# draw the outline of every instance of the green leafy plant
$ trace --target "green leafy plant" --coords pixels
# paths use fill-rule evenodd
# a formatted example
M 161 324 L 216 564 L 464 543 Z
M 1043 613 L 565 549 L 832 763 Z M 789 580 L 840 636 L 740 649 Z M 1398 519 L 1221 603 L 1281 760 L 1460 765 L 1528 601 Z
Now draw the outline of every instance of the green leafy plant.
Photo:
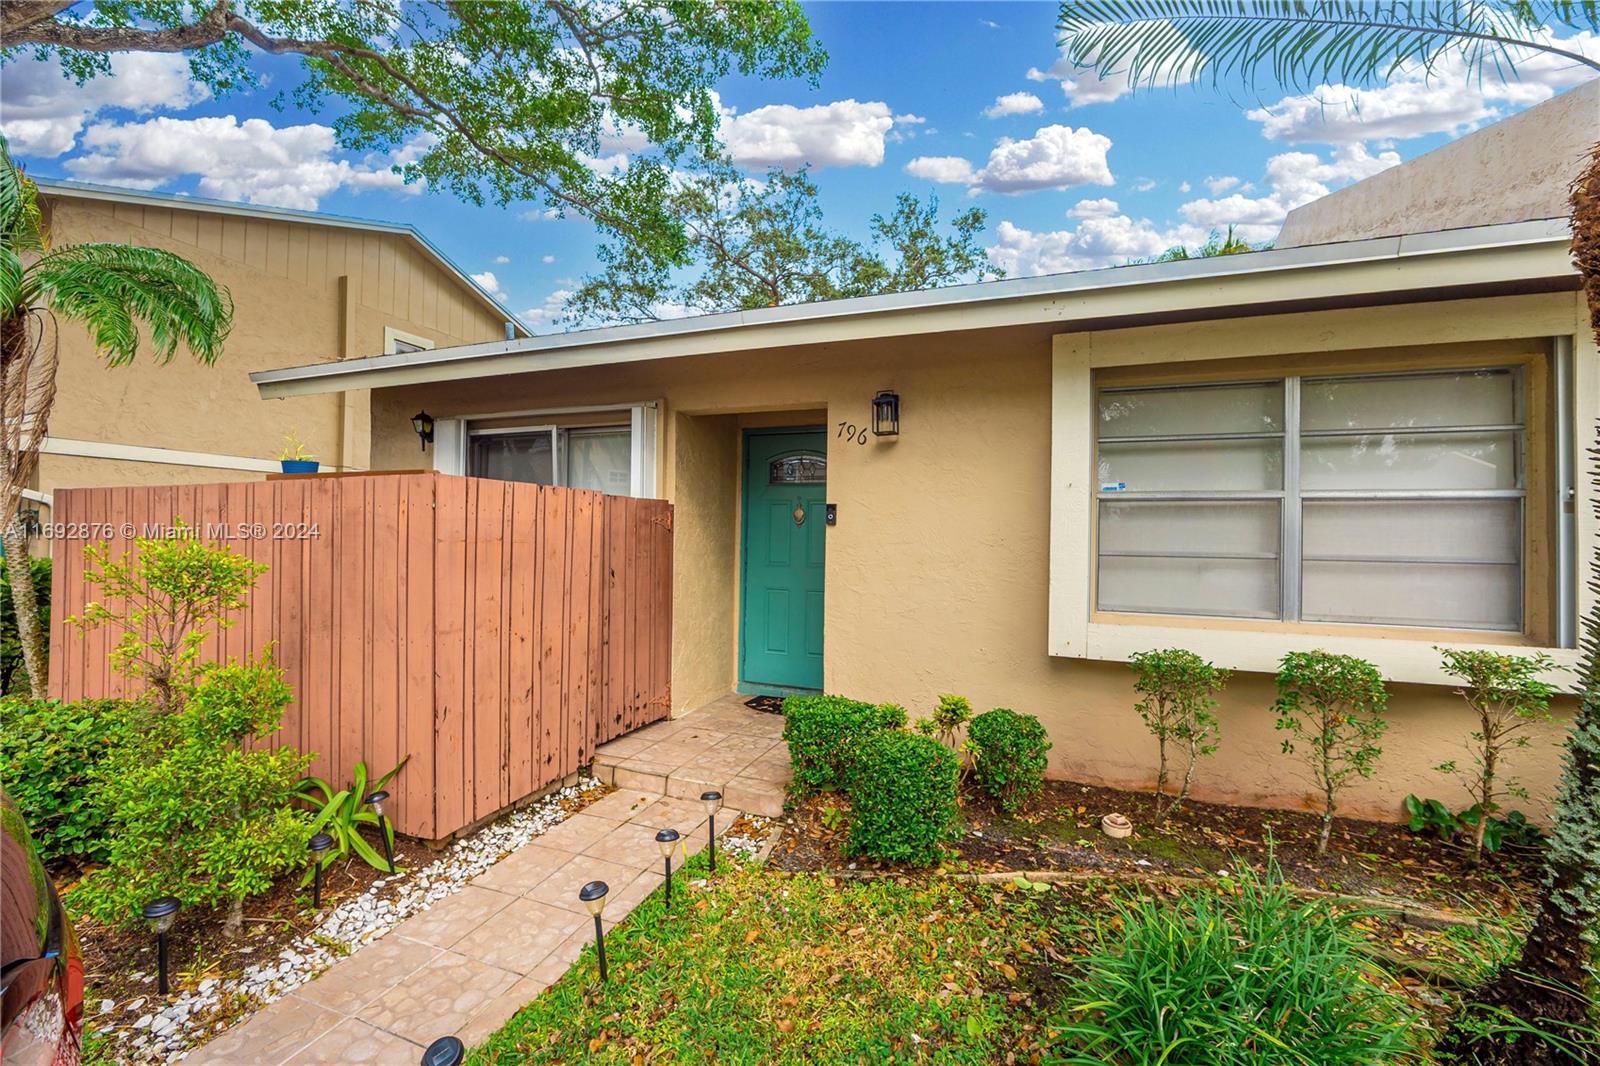
M 149 712 L 121 700 L 90 700 L 74 703 L 18 697 L 0 698 L 0 783 L 16 803 L 45 859 L 72 857 L 95 863 L 107 858 L 108 814 L 99 799 L 97 776 L 114 751 L 138 735 Z
M 864 738 L 877 732 L 904 727 L 907 718 L 904 709 L 892 704 L 876 705 L 837 696 L 808 695 L 787 697 L 784 702 L 784 737 L 789 749 L 793 774 L 792 788 L 800 797 L 819 791 L 842 788 L 845 782 L 845 772 L 855 747 Z
M 973 707 L 967 698 L 950 693 L 939 696 L 939 702 L 932 715 L 917 721 L 916 728 L 918 732 L 935 738 L 952 749 L 956 747 L 956 738 L 959 732 L 973 717 Z
M 138 907 L 154 895 L 171 894 L 187 906 L 228 905 L 227 931 L 236 934 L 241 926 L 243 900 L 270 889 L 273 879 L 303 861 L 311 817 L 291 804 L 296 782 L 311 760 L 291 748 L 246 750 L 245 740 L 275 731 L 293 694 L 270 658 L 257 661 L 214 666 L 201 677 L 181 713 L 156 717 L 137 742 L 120 747 L 99 777 L 112 824 L 108 840 L 108 866 L 90 873 L 71 895 L 77 905 L 102 921 L 127 925 L 137 922 Z
M 323 778 L 307 775 L 295 786 L 295 798 L 308 805 L 313 815 L 309 833 L 326 832 L 334 839 L 334 846 L 321 862 L 324 868 L 336 860 L 346 858 L 353 852 L 375 869 L 387 871 L 388 867 L 383 857 L 360 835 L 361 826 L 370 826 L 386 835 L 391 849 L 394 843 L 393 824 L 387 819 L 380 820 L 366 805 L 365 797 L 375 790 L 381 789 L 401 771 L 409 759 L 409 754 L 397 765 L 374 782 L 368 783 L 368 771 L 364 761 L 358 762 L 352 772 L 352 784 L 338 792 Z M 303 882 L 311 880 L 312 872 L 308 869 Z
M 292 430 L 285 434 L 283 447 L 280 451 L 279 457 L 280 461 L 306 461 L 315 459 L 315 455 L 309 451 L 304 443 L 295 431 Z
M 223 544 L 211 545 L 198 538 L 192 528 L 180 519 L 166 537 L 139 537 L 134 550 L 113 558 L 108 543 L 85 545 L 85 583 L 98 586 L 103 598 L 87 603 L 82 613 L 68 618 L 67 623 L 86 633 L 104 626 L 120 634 L 111 654 L 112 667 L 131 681 L 148 685 L 150 698 L 158 712 L 176 714 L 191 696 L 196 678 L 207 668 L 200 655 L 209 636 L 234 625 L 258 576 L 268 568 Z
M 1221 729 L 1214 711 L 1217 701 L 1212 697 L 1224 687 L 1230 675 L 1189 650 L 1175 648 L 1137 653 L 1129 661 L 1136 674 L 1135 689 L 1141 696 L 1134 708 L 1159 744 L 1156 786 L 1158 822 L 1180 806 L 1188 796 L 1199 759 L 1216 753 Z M 1172 742 L 1182 746 L 1186 755 L 1184 775 L 1177 795 L 1168 803 L 1165 798 L 1169 772 L 1169 746 Z
M 1070 1049 L 1055 1061 L 1082 1066 L 1123 1063 L 1151 1066 L 1198 1062 L 1213 1066 L 1360 1066 L 1404 1060 L 1411 1049 L 1408 1030 L 1418 1020 L 1392 980 L 1368 956 L 1355 923 L 1363 916 L 1294 895 L 1274 863 L 1260 876 L 1239 862 L 1226 890 L 1191 891 L 1175 901 L 1140 896 L 1118 898 L 1110 916 L 1084 929 L 1074 940 L 1091 945 L 1086 955 L 1071 964 L 1055 1030 Z
M 845 848 L 848 854 L 913 865 L 931 865 L 941 858 L 944 846 L 960 837 L 958 796 L 960 772 L 957 755 L 946 746 L 928 738 L 900 730 L 880 730 L 861 739 L 849 768 L 847 789 L 851 802 L 851 824 Z
M 21 631 L 13 602 L 10 573 L 15 567 L 9 564 L 0 568 L 0 694 L 11 694 L 14 689 L 25 694 L 29 688 Z M 51 561 L 44 558 L 29 559 L 28 566 L 34 590 L 37 624 L 42 632 L 48 632 L 51 588 Z M 48 650 L 41 648 L 41 657 Z
M 1323 813 L 1316 854 L 1326 854 L 1339 793 L 1357 778 L 1371 778 L 1383 749 L 1377 744 L 1387 730 L 1387 692 L 1377 667 L 1359 658 L 1318 651 L 1286 653 L 1277 676 L 1276 729 L 1290 733 L 1282 742 L 1283 753 L 1302 755 L 1323 798 Z
M 1444 803 L 1435 799 L 1424 800 L 1409 794 L 1404 802 L 1409 828 L 1414 832 L 1432 832 L 1447 842 L 1463 831 L 1470 835 L 1480 851 L 1497 852 L 1505 845 L 1528 848 L 1538 847 L 1545 840 L 1542 830 L 1528 820 L 1523 812 L 1512 810 L 1503 818 L 1492 816 L 1484 820 L 1481 807 L 1477 805 L 1453 814 Z
M 1408 816 L 1408 826 L 1412 832 L 1432 832 L 1447 842 L 1461 829 L 1461 820 L 1442 802 L 1435 799 L 1422 800 L 1410 793 L 1404 800 L 1404 808 Z
M 1528 794 L 1514 778 L 1503 775 L 1503 760 L 1511 750 L 1527 747 L 1531 742 L 1525 731 L 1529 725 L 1550 720 L 1549 703 L 1557 690 L 1540 677 L 1555 666 L 1549 656 L 1542 653 L 1530 656 L 1502 654 L 1480 649 L 1441 649 L 1445 672 L 1463 682 L 1458 692 L 1478 717 L 1478 727 L 1469 734 L 1472 767 L 1461 769 L 1453 759 L 1438 766 L 1437 771 L 1461 778 L 1474 802 L 1473 809 L 1494 816 L 1500 809 L 1500 799 L 1504 794 L 1526 799 Z M 1486 838 L 1494 819 L 1477 817 L 1471 823 L 1475 853 L 1485 850 Z
M 1005 813 L 1013 814 L 1041 788 L 1048 762 L 1047 753 L 1052 746 L 1045 729 L 1036 717 L 1019 714 L 1007 708 L 998 708 L 976 716 L 969 725 L 969 738 L 974 750 L 974 773 L 979 786 L 996 799 Z

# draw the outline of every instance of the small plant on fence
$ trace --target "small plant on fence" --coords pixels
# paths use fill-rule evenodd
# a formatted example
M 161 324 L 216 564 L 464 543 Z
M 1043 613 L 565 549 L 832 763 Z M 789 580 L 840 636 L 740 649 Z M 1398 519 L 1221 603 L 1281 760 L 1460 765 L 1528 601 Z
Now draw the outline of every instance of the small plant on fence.
M 308 805 L 313 815 L 309 833 L 328 832 L 335 844 L 323 861 L 324 867 L 353 853 L 375 869 L 388 872 L 386 860 L 360 835 L 361 826 L 369 826 L 387 835 L 390 848 L 394 846 L 393 823 L 386 819 L 381 820 L 366 805 L 365 796 L 383 787 L 399 773 L 409 759 L 409 755 L 375 782 L 368 783 L 368 771 L 364 761 L 358 762 L 352 772 L 353 784 L 336 792 L 327 781 L 315 776 L 306 776 L 295 787 L 295 798 Z M 309 869 L 301 883 L 308 883 L 313 875 Z
M 938 705 L 930 717 L 918 720 L 916 730 L 926 736 L 931 736 L 954 750 L 957 744 L 956 738 L 959 732 L 973 717 L 973 707 L 967 698 L 951 694 L 944 694 L 939 697 Z
M 1539 678 L 1555 664 L 1543 653 L 1530 656 L 1509 655 L 1478 649 L 1441 649 L 1445 672 L 1463 682 L 1457 691 L 1477 716 L 1479 726 L 1468 735 L 1473 765 L 1461 768 L 1453 759 L 1435 768 L 1442 773 L 1461 778 L 1475 804 L 1464 816 L 1471 828 L 1475 854 L 1481 854 L 1485 847 L 1485 837 L 1501 808 L 1499 800 L 1505 795 L 1527 798 L 1527 791 L 1504 772 L 1504 758 L 1511 751 L 1531 744 L 1525 731 L 1530 725 L 1550 720 L 1549 703 L 1556 689 Z
M 815 792 L 843 787 L 849 763 L 859 742 L 876 732 L 904 727 L 907 718 L 904 709 L 892 704 L 876 705 L 838 696 L 809 695 L 788 697 L 784 702 L 784 738 L 789 749 L 793 774 L 792 788 L 800 797 Z
M 245 607 L 256 577 L 268 568 L 222 545 L 213 546 L 198 538 L 192 528 L 179 519 L 168 537 L 136 539 L 136 550 L 113 557 L 108 543 L 86 545 L 84 582 L 99 586 L 102 599 L 89 602 L 81 613 L 66 620 L 84 633 L 104 626 L 121 633 L 111 653 L 112 667 L 128 679 L 148 685 L 152 706 L 165 715 L 181 711 L 204 667 L 201 650 L 208 636 L 234 625 L 236 613 Z
M 1317 845 L 1317 855 L 1326 854 L 1339 793 L 1358 778 L 1370 778 L 1383 749 L 1378 744 L 1387 729 L 1387 692 L 1379 670 L 1363 659 L 1319 651 L 1286 653 L 1277 676 L 1276 729 L 1290 733 L 1282 742 L 1283 752 L 1302 756 L 1323 798 L 1322 820 Z
M 942 857 L 944 846 L 960 838 L 958 757 L 950 748 L 931 739 L 901 730 L 880 730 L 861 740 L 848 773 L 847 789 L 851 802 L 850 828 L 845 850 L 850 854 L 912 865 L 932 865 Z
M 979 786 L 996 799 L 1005 813 L 1013 814 L 1042 787 L 1048 751 L 1052 746 L 1042 725 L 1036 717 L 1019 714 L 1007 708 L 998 708 L 976 716 L 969 725 L 969 739 L 974 751 L 974 771 Z
M 1129 662 L 1136 673 L 1135 690 L 1142 696 L 1134 708 L 1158 743 L 1156 802 L 1158 821 L 1180 807 L 1188 796 L 1199 759 L 1216 753 L 1221 728 L 1214 711 L 1217 701 L 1212 697 L 1225 686 L 1230 672 L 1218 668 L 1191 651 L 1175 648 L 1136 653 Z M 1169 744 L 1182 747 L 1186 756 L 1183 778 L 1176 796 L 1168 802 L 1165 795 L 1169 777 Z

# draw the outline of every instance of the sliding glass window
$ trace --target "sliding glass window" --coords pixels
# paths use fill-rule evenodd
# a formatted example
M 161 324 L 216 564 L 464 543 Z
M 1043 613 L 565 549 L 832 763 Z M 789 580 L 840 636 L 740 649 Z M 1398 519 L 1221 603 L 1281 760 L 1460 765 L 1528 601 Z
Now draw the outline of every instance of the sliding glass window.
M 632 431 L 626 426 L 573 427 L 538 426 L 509 429 L 473 429 L 469 431 L 469 472 L 472 476 L 594 490 L 616 495 L 626 495 L 630 492 Z

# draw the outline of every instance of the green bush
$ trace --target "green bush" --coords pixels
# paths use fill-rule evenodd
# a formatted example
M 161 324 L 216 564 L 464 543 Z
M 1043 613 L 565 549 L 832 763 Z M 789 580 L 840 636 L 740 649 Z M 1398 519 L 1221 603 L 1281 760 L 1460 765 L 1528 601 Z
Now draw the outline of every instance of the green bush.
M 862 738 L 884 730 L 902 728 L 906 723 L 906 710 L 893 704 L 875 705 L 838 696 L 808 695 L 787 697 L 784 702 L 784 739 L 788 744 L 793 772 L 793 789 L 801 796 L 824 790 L 843 788 L 845 773 L 854 747 Z
M 15 802 L 44 858 L 78 857 L 90 861 L 104 861 L 107 856 L 107 812 L 99 801 L 95 775 L 113 750 L 138 734 L 146 712 L 124 701 L 92 700 L 77 703 L 9 697 L 0 700 L 0 782 Z
M 852 808 L 846 853 L 914 865 L 930 865 L 940 860 L 943 846 L 960 837 L 958 802 L 959 760 L 953 751 L 929 738 L 898 730 L 884 730 L 862 738 L 854 749 L 847 782 Z
M 1058 1011 L 1059 1062 L 1075 1064 L 1128 1063 L 1207 1064 L 1211 1066 L 1366 1066 L 1405 1059 L 1414 1017 L 1393 981 L 1372 962 L 1353 923 L 1361 916 L 1342 913 L 1321 900 L 1304 900 L 1294 894 L 1275 869 L 1258 878 L 1244 866 L 1234 894 L 1200 889 L 1173 901 L 1143 898 L 1119 901 L 1110 916 L 1083 932 L 1091 952 L 1072 966 Z
M 107 866 L 89 875 L 72 895 L 75 905 L 103 921 L 126 924 L 136 921 L 137 908 L 152 896 L 171 894 L 187 906 L 229 905 L 229 929 L 238 930 L 244 899 L 268 890 L 276 876 L 303 862 L 311 817 L 290 804 L 297 781 L 311 759 L 290 748 L 245 751 L 243 740 L 277 730 L 292 694 L 280 671 L 268 660 L 217 666 L 202 675 L 181 713 L 159 718 L 138 742 L 118 749 L 102 774 L 104 801 L 113 819 Z
M 942 694 L 932 715 L 916 722 L 916 730 L 926 736 L 933 736 L 951 748 L 957 747 L 956 737 L 961 728 L 973 718 L 973 707 L 966 697 L 953 694 Z
M 26 694 L 29 686 L 24 661 L 21 640 L 12 602 L 9 568 L 0 565 L 0 693 L 16 692 Z M 30 559 L 30 567 L 37 605 L 38 621 L 43 632 L 49 632 L 51 587 L 51 561 L 45 558 Z
M 996 799 L 1005 813 L 1014 813 L 1041 788 L 1047 764 L 1047 752 L 1052 747 L 1044 728 L 1036 717 L 1019 714 L 1006 708 L 998 708 L 976 716 L 968 728 L 968 736 L 975 750 L 974 771 L 979 786 Z

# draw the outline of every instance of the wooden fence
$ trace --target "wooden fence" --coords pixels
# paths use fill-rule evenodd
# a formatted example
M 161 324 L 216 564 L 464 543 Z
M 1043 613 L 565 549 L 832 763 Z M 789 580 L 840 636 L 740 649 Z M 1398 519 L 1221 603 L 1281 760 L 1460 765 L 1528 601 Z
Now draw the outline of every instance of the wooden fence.
M 669 715 L 672 511 L 668 503 L 516 483 L 423 473 L 326 476 L 232 484 L 59 490 L 54 494 L 50 692 L 63 700 L 123 694 L 123 681 L 108 669 L 113 638 L 105 629 L 85 635 L 63 623 L 97 593 L 84 582 L 84 541 L 109 541 L 114 551 L 131 548 L 134 535 L 158 535 L 182 519 L 207 541 L 221 541 L 268 566 L 238 622 L 209 643 L 205 656 L 219 660 L 259 653 L 270 644 L 297 697 L 272 741 L 317 754 L 314 772 L 342 785 L 359 759 L 380 774 L 409 754 L 410 762 L 390 787 L 396 828 L 417 837 L 443 839 L 578 771 L 601 743 Z

